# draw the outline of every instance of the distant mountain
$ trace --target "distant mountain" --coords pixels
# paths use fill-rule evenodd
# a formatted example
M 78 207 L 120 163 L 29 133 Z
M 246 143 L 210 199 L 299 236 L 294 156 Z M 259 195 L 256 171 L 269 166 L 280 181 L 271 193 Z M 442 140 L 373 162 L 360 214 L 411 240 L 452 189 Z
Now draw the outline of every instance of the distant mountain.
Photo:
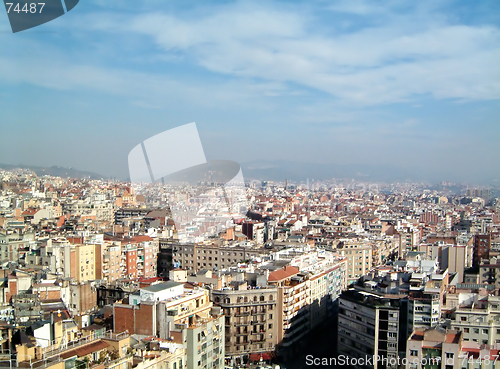
M 8 170 L 17 169 L 28 169 L 33 171 L 39 176 L 47 175 L 51 176 L 55 176 L 63 178 L 72 178 L 83 179 L 81 178 L 99 179 L 106 178 L 99 174 L 93 172 L 83 171 L 77 169 L 72 167 L 68 168 L 58 166 L 46 167 L 23 165 L 0 164 L 0 169 Z
M 366 182 L 381 181 L 416 180 L 414 173 L 408 172 L 399 168 L 386 165 L 359 165 L 304 163 L 289 161 L 256 161 L 241 164 L 244 177 L 248 179 L 283 181 L 286 179 L 297 182 L 305 182 L 308 180 L 325 180 L 335 178 L 351 178 L 360 181 L 368 181 Z

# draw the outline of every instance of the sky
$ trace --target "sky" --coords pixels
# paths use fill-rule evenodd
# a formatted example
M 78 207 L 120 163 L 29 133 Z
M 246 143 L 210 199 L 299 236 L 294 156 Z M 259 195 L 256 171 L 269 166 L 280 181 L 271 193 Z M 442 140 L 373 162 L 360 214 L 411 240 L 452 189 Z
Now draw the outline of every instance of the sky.
M 383 166 L 411 174 L 415 179 L 473 182 L 500 178 L 500 2 L 494 0 L 475 2 L 437 0 L 429 1 L 163 1 L 83 0 L 67 14 L 41 26 L 13 34 L 6 13 L 0 12 L 0 163 L 72 167 L 120 178 L 128 177 L 127 153 L 143 141 L 166 130 L 196 121 L 206 158 L 249 163 L 256 168 L 283 161 L 320 164 L 325 168 L 343 165 L 379 168 Z

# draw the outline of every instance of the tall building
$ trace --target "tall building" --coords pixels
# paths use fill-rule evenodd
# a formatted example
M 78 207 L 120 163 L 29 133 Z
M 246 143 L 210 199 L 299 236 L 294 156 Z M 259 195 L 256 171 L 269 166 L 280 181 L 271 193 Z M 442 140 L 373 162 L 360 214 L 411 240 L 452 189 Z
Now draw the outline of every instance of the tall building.
M 441 269 L 448 269 L 450 273 L 457 273 L 459 282 L 463 282 L 465 269 L 472 265 L 472 253 L 468 245 L 461 245 L 445 244 L 442 242 L 437 242 L 433 244 L 420 244 L 418 247 L 419 251 L 424 252 L 432 259 L 437 259 L 440 265 Z
M 342 293 L 339 300 L 338 345 L 339 354 L 355 358 L 380 357 L 395 359 L 405 350 L 404 340 L 406 340 L 405 330 L 398 327 L 407 325 L 406 321 L 402 301 L 405 296 L 396 294 L 386 294 L 352 289 Z M 397 368 L 397 365 L 387 362 L 374 362 L 372 368 Z
M 337 246 L 339 253 L 347 259 L 347 268 L 346 272 L 347 278 L 347 283 L 350 284 L 355 282 L 362 276 L 368 273 L 372 268 L 372 246 L 365 242 L 353 240 L 343 240 L 339 246 Z
M 337 298 L 345 287 L 346 259 L 324 259 L 305 265 L 300 269 L 294 266 L 288 266 L 270 273 L 268 277 L 268 285 L 277 288 L 278 298 L 278 342 L 281 350 L 286 353 L 287 349 L 301 342 L 306 334 L 333 315 Z M 313 254 L 303 256 L 313 257 Z
M 473 258 L 473 265 L 477 267 L 481 264 L 481 259 L 489 259 L 489 255 L 491 247 L 492 238 L 491 234 L 478 234 L 474 235 Z
M 72 277 L 76 279 L 77 282 L 82 282 L 91 281 L 96 279 L 96 245 L 92 244 L 84 244 L 80 245 L 75 245 L 73 250 L 71 252 L 71 259 L 72 267 L 74 274 L 72 272 Z
M 398 260 L 391 266 L 381 266 L 374 269 L 370 274 L 359 279 L 349 291 L 343 292 L 339 299 L 339 353 L 352 356 L 363 357 L 367 355 L 376 355 L 389 358 L 404 357 L 406 350 L 406 340 L 415 327 L 427 328 L 437 326 L 441 319 L 441 308 L 448 285 L 448 271 L 440 271 L 436 260 L 426 260 L 426 255 L 419 252 L 411 252 L 406 255 L 414 260 Z M 396 367 L 397 363 L 385 361 L 373 364 L 372 368 Z
M 102 259 L 102 279 L 107 282 L 111 283 L 123 277 L 120 264 L 122 260 L 121 245 L 112 244 L 106 248 L 103 254 Z
M 279 311 L 278 306 L 278 293 L 276 288 L 250 288 L 246 282 L 234 282 L 227 287 L 220 290 L 212 290 L 211 298 L 216 305 L 220 306 L 225 317 L 225 348 L 226 356 L 231 358 L 233 362 L 237 359 L 242 360 L 244 355 L 255 353 L 268 353 L 273 351 L 278 343 L 278 330 L 280 326 L 278 322 Z

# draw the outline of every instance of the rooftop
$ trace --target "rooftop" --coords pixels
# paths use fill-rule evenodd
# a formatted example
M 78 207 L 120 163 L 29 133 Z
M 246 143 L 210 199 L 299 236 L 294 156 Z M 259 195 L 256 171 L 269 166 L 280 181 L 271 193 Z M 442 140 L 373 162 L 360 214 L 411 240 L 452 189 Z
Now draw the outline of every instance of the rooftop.
M 159 292 L 168 289 L 183 285 L 183 283 L 176 282 L 172 281 L 166 281 L 168 282 L 163 282 L 155 284 L 145 287 L 140 290 L 142 290 L 150 292 Z

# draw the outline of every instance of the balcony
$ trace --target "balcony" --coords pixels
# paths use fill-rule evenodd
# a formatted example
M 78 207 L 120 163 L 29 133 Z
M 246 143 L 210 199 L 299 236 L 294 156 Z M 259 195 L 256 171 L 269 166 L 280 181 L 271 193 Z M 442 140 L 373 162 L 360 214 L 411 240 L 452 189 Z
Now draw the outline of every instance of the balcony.
M 262 343 L 266 341 L 266 339 L 264 338 L 259 338 L 261 339 L 252 340 L 249 342 L 253 344 L 256 343 Z
M 250 312 L 248 311 L 246 312 L 238 312 L 234 315 L 237 317 L 245 316 L 249 316 L 250 314 Z

